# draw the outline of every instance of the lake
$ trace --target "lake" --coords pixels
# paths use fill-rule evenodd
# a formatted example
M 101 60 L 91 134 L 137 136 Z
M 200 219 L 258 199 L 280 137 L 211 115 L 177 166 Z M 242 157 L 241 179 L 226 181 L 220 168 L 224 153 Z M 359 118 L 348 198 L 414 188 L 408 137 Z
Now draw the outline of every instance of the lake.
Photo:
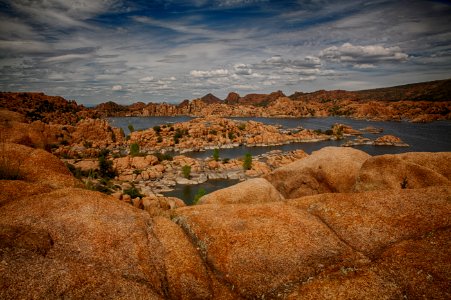
M 301 127 L 308 129 L 318 129 L 325 130 L 330 129 L 333 124 L 338 123 L 348 125 L 357 130 L 370 126 L 377 128 L 383 128 L 383 132 L 379 134 L 363 133 L 363 136 L 372 139 L 388 134 L 397 136 L 411 147 L 378 146 L 366 145 L 353 147 L 366 152 L 371 155 L 393 154 L 407 152 L 432 152 L 451 151 L 451 121 L 438 121 L 430 123 L 390 122 L 359 120 L 338 117 L 316 118 L 260 118 L 230 118 L 245 121 L 252 120 L 272 125 L 280 125 L 285 129 Z M 310 154 L 315 151 L 327 146 L 339 146 L 348 140 L 344 139 L 339 141 L 326 141 L 311 143 L 294 143 L 286 145 L 263 147 L 248 147 L 242 146 L 230 149 L 219 149 L 220 158 L 235 158 L 244 156 L 247 152 L 255 156 L 274 150 L 289 151 L 301 149 Z M 136 130 L 151 128 L 158 125 L 189 121 L 193 117 L 182 116 L 178 117 L 119 117 L 109 118 L 110 125 L 123 128 L 125 133 L 129 133 L 127 126 L 131 123 Z M 180 198 L 190 205 L 199 188 L 204 188 L 208 193 L 237 183 L 237 181 L 225 180 L 211 180 L 201 184 L 192 186 L 188 185 L 177 185 L 174 191 L 169 192 L 164 195 Z M 213 156 L 211 150 L 200 152 L 188 152 L 183 155 L 201 159 Z

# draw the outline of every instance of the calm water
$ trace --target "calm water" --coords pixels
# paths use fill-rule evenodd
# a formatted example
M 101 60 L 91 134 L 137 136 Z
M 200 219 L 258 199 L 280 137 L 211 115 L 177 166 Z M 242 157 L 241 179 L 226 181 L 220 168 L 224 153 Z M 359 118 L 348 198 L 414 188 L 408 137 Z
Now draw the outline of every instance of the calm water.
M 130 134 L 128 127 L 129 124 L 133 125 L 135 130 L 141 130 L 151 128 L 157 125 L 162 125 L 188 121 L 192 119 L 192 117 L 186 116 L 177 116 L 173 117 L 114 117 L 108 118 L 111 126 L 121 128 L 123 129 L 126 135 Z
M 195 196 L 198 192 L 200 188 L 203 188 L 207 194 L 212 192 L 235 184 L 239 182 L 238 180 L 210 180 L 206 182 L 198 185 L 177 185 L 173 191 L 164 193 L 165 196 L 170 197 L 176 197 L 183 200 L 187 205 L 191 205 Z
M 309 129 L 318 129 L 325 130 L 330 129 L 333 124 L 338 123 L 348 125 L 357 130 L 370 126 L 384 129 L 381 134 L 364 133 L 363 136 L 374 139 L 379 136 L 389 134 L 397 136 L 411 147 L 378 146 L 364 145 L 355 147 L 371 155 L 392 154 L 407 152 L 428 152 L 451 151 L 451 121 L 440 121 L 429 123 L 389 122 L 358 120 L 336 117 L 328 117 L 326 118 L 295 118 L 291 119 L 281 118 L 232 118 L 245 121 L 252 120 L 273 125 L 280 125 L 287 129 L 301 127 Z M 345 139 L 340 141 L 326 141 L 314 143 L 295 143 L 286 145 L 265 147 L 247 147 L 243 146 L 231 149 L 219 149 L 220 159 L 241 157 L 250 152 L 254 157 L 274 150 L 290 151 L 300 149 L 309 154 L 326 146 L 339 146 L 347 140 Z M 127 126 L 131 123 L 136 130 L 151 128 L 156 125 L 160 125 L 191 120 L 192 117 L 123 117 L 109 118 L 111 126 L 123 128 L 125 133 L 129 133 Z M 199 185 L 177 185 L 174 191 L 165 193 L 166 196 L 173 196 L 184 200 L 186 204 L 191 204 L 195 195 L 200 188 L 204 188 L 208 193 L 237 183 L 237 181 L 227 180 L 211 180 Z M 206 158 L 212 156 L 212 150 L 201 152 L 189 152 L 184 155 L 196 158 Z

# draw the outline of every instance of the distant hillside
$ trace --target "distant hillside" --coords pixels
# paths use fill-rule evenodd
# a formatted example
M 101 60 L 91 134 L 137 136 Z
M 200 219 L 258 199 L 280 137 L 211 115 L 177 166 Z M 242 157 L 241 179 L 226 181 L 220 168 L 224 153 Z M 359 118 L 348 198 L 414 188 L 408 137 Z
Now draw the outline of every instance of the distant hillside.
M 95 111 L 87 109 L 83 105 L 79 105 L 73 100 L 67 100 L 59 96 L 48 96 L 43 93 L 23 92 L 0 92 L 0 108 L 3 108 L 23 114 L 29 122 L 39 120 L 47 123 L 51 122 L 61 124 L 74 124 L 83 117 L 92 117 L 96 116 Z
M 329 91 L 322 90 L 308 93 L 297 92 L 288 97 L 293 100 L 310 101 L 324 101 L 341 100 L 364 101 L 451 101 L 451 79 L 434 81 L 410 84 L 383 88 L 354 91 L 335 90 Z

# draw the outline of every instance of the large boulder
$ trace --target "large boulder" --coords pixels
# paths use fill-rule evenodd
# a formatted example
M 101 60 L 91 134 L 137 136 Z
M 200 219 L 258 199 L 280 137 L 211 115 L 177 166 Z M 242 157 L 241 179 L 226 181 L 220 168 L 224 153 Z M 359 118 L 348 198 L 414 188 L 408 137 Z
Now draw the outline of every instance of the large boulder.
M 408 153 L 399 155 L 384 155 L 371 157 L 363 164 L 358 174 L 358 178 L 355 185 L 354 190 L 359 192 L 364 191 L 389 189 L 418 188 L 433 186 L 450 185 L 451 163 L 451 153 Z
M 400 190 L 395 193 L 389 190 L 356 193 L 328 194 L 311 196 L 289 201 L 288 204 L 308 211 L 320 219 L 344 241 L 354 249 L 370 257 L 376 257 L 388 246 L 408 239 L 420 237 L 426 233 L 451 225 L 451 187 L 432 187 L 421 189 L 410 189 Z
M 354 185 L 361 166 L 370 156 L 364 152 L 353 148 L 333 147 L 325 147 L 318 151 L 313 152 L 312 155 L 275 170 L 265 178 L 276 187 L 277 190 L 287 199 L 317 194 L 335 192 L 351 192 Z
M 237 184 L 230 187 L 215 191 L 202 197 L 199 201 L 199 204 L 222 204 L 245 203 L 264 203 L 284 200 L 284 198 L 274 187 L 274 186 L 265 179 L 261 178 L 255 178 Z
M 246 298 L 270 298 L 281 297 L 295 285 L 327 269 L 345 265 L 357 266 L 367 262 L 366 258 L 355 251 L 343 242 L 318 219 L 305 211 L 285 205 L 283 201 L 265 204 L 215 205 L 200 205 L 177 209 L 175 220 L 185 231 L 199 249 L 204 260 L 215 275 L 240 296 Z
M 36 183 L 53 188 L 74 187 L 81 186 L 81 182 L 72 176 L 68 169 L 66 167 L 58 158 L 43 150 L 39 149 L 34 149 L 23 145 L 4 143 L 0 145 L 1 149 L 0 150 L 1 159 L 0 163 L 2 168 L 7 168 L 9 173 L 17 173 L 19 179 L 27 182 Z

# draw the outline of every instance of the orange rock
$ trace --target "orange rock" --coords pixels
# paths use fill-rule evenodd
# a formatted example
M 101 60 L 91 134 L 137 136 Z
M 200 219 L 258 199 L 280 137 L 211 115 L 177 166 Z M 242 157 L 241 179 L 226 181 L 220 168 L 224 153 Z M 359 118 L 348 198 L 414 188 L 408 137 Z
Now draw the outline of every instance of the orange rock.
M 353 148 L 331 147 L 326 147 L 314 152 L 309 156 L 278 169 L 264 177 L 274 185 L 279 192 L 287 199 L 308 195 L 333 192 L 351 192 L 355 183 L 361 164 L 371 156 L 362 151 Z

